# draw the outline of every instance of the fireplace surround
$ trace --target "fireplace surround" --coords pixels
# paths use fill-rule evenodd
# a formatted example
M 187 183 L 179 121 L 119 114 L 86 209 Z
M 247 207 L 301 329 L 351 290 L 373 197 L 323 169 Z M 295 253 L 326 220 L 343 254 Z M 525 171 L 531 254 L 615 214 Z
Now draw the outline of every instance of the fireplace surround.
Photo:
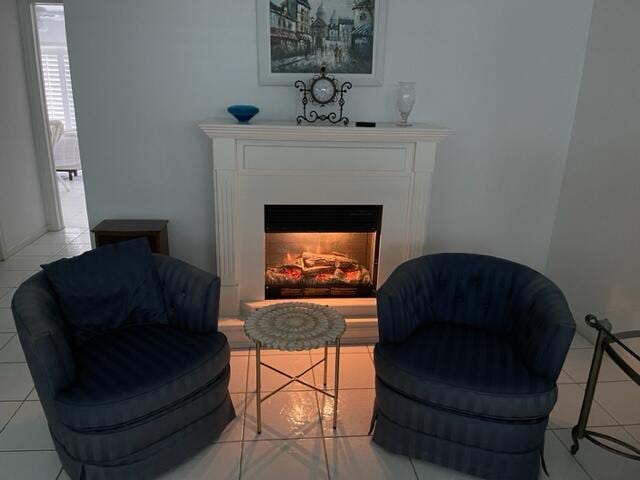
M 245 343 L 242 328 L 244 315 L 256 308 L 294 297 L 330 305 L 346 316 L 348 326 L 344 341 L 362 340 L 373 341 L 377 333 L 375 291 L 400 263 L 424 253 L 431 184 L 437 143 L 449 135 L 448 129 L 422 123 L 405 128 L 381 123 L 375 128 L 320 126 L 299 126 L 294 123 L 260 121 L 247 125 L 239 125 L 232 120 L 216 120 L 203 121 L 199 127 L 212 139 L 216 270 L 221 279 L 220 327 L 235 344 Z M 298 284 L 293 291 L 270 293 L 274 282 L 269 283 L 268 268 L 281 268 L 289 275 L 311 276 L 317 266 L 318 282 L 310 287 L 326 288 L 322 291 L 301 292 L 305 287 Z M 335 223 L 351 218 L 341 225 L 304 225 L 302 220 L 292 228 L 283 224 L 282 217 L 268 218 L 268 214 L 288 209 L 289 219 L 302 212 L 302 219 L 313 224 L 323 214 Z M 346 228 L 356 217 L 349 217 L 345 212 L 358 213 L 379 217 L 373 226 Z M 294 242 L 288 242 L 289 256 L 272 248 L 272 241 L 281 242 L 281 236 L 290 234 Z M 361 279 L 366 288 L 356 282 L 356 293 L 347 289 L 353 280 Z M 326 293 L 327 281 L 334 290 Z

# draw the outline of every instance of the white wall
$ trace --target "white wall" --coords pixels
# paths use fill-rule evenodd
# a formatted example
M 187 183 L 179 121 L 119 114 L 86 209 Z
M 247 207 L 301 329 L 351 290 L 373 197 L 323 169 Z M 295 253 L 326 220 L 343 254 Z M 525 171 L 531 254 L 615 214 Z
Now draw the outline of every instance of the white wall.
M 564 290 L 581 329 L 587 331 L 583 318 L 588 313 L 609 317 L 617 330 L 640 329 L 640 64 L 638 53 L 640 42 L 640 3 L 636 0 L 596 0 L 576 117 L 549 258 L 547 272 Z
M 457 132 L 440 149 L 435 172 L 429 250 L 470 250 L 506 256 L 541 269 L 545 265 L 577 98 L 592 4 L 592 0 L 389 0 L 385 87 L 353 89 L 349 96 L 349 114 L 352 118 L 382 121 L 393 119 L 393 84 L 398 80 L 417 80 L 419 97 L 413 120 L 441 122 Z M 201 266 L 213 266 L 212 213 L 212 173 L 209 144 L 195 123 L 210 116 L 226 116 L 225 107 L 232 103 L 253 103 L 261 107 L 263 118 L 294 119 L 296 95 L 292 87 L 258 87 L 255 0 L 136 0 L 66 0 L 66 20 L 90 223 L 109 217 L 169 218 L 172 253 Z
M 16 1 L 1 1 L 0 6 L 0 201 L 0 236 L 3 241 L 5 253 L 10 253 L 45 230 L 46 222 L 32 133 L 29 104 L 28 100 L 16 5 Z

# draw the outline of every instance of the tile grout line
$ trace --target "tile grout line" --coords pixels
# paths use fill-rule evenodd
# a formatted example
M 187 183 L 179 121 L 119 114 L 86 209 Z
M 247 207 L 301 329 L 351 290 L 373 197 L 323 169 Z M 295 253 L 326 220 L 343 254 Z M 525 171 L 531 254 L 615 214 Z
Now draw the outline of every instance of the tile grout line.
M 599 402 L 595 399 L 595 395 L 593 401 L 595 403 L 617 423 L 613 426 L 618 426 L 623 427 L 623 426 L 620 421 Z M 596 426 L 592 427 L 595 428 L 599 428 Z
M 636 384 L 633 379 L 629 378 L 628 380 L 618 380 L 598 381 L 598 384 L 602 384 L 607 383 L 605 384 L 618 383 L 627 383 Z M 575 382 L 579 385 L 584 389 L 583 385 L 586 386 L 588 382 Z
M 4 432 L 5 429 L 13 419 L 17 413 L 22 407 L 27 400 L 27 399 L 31 394 L 35 388 L 35 385 L 28 393 L 25 397 L 24 400 L 21 401 L 19 406 L 18 407 L 0 430 L 0 434 Z
M 10 453 L 17 452 L 21 453 L 32 452 L 56 452 L 55 448 L 50 449 L 44 448 L 40 448 L 42 449 L 22 449 L 4 450 L 0 450 L 0 453 Z
M 1 347 L 0 345 L 0 351 L 1 351 L 16 337 L 17 333 L 13 332 L 12 333 L 14 334 L 8 333 L 7 334 L 11 335 L 10 337 Z M 1 363 L 6 363 L 4 362 L 0 362 Z
M 598 380 L 598 385 L 602 384 L 623 383 L 636 383 L 631 379 L 627 380 Z M 587 382 L 574 382 L 579 386 L 584 390 L 586 389 L 584 388 L 587 384 Z
M 573 382 L 574 383 L 578 383 L 564 368 L 564 363 L 561 370 L 561 372 L 562 372 L 570 378 Z M 566 357 L 565 359 L 565 364 L 566 362 Z
M 375 386 L 370 387 L 353 387 L 339 388 L 340 392 L 345 391 L 360 391 L 375 390 Z M 306 392 L 313 391 L 313 389 L 302 387 L 290 389 L 289 388 L 282 390 L 277 393 L 296 392 Z M 275 390 L 269 389 L 264 389 L 260 391 L 264 394 L 271 392 Z M 25 362 L 0 362 L 0 363 L 27 363 Z M 230 393 L 241 394 L 244 392 L 231 392 Z M 329 388 L 332 388 L 330 383 L 328 381 Z M 570 385 L 569 383 L 564 385 Z
M 346 434 L 344 435 L 335 436 L 327 435 L 310 435 L 302 437 L 283 437 L 269 438 L 249 440 L 244 440 L 242 443 L 238 440 L 231 440 L 217 443 L 239 443 L 250 444 L 263 442 L 278 441 L 287 441 L 291 440 L 295 441 L 302 440 L 315 440 L 324 438 L 334 440 L 338 439 L 353 438 L 369 438 L 370 436 L 366 434 Z
M 412 467 L 415 477 L 416 480 L 420 480 L 419 476 L 412 457 L 410 455 L 409 457 L 409 461 Z
M 636 426 L 634 425 L 621 425 L 621 427 L 630 437 L 634 442 L 640 445 L 640 438 L 636 438 L 636 436 L 630 432 L 627 428 L 629 426 Z
M 597 405 L 608 415 L 617 423 L 612 426 L 618 426 L 623 427 L 622 423 L 608 410 L 602 404 L 602 403 L 597 400 L 594 393 L 593 403 Z M 585 388 L 581 385 L 587 385 L 585 384 L 577 384 L 581 389 L 586 392 Z M 598 384 L 603 383 L 616 383 L 613 381 L 609 382 L 598 382 Z M 598 426 L 593 426 L 593 428 L 598 428 Z M 597 384 L 596 386 L 596 394 L 597 392 Z M 584 394 L 582 400 L 584 402 Z M 606 426 L 600 426 L 603 427 L 608 427 Z M 611 427 L 612 425 L 607 426 Z M 582 406 L 582 401 L 581 404 Z
M 587 425 L 587 428 L 603 428 L 609 427 L 624 426 L 617 418 L 598 401 L 596 400 L 595 395 L 592 403 L 594 403 L 604 411 L 610 418 L 614 420 L 615 425 Z M 567 428 L 562 427 L 556 428 L 551 428 L 547 427 L 547 430 L 562 430 Z M 575 383 L 578 387 L 585 391 L 583 385 L 587 385 L 585 384 Z M 582 408 L 582 404 L 584 400 L 584 396 L 583 394 L 580 403 L 580 408 Z M 605 383 L 615 383 L 615 381 L 608 382 L 598 382 L 598 384 Z M 568 384 L 562 384 L 565 385 L 570 385 Z M 624 380 L 620 382 L 625 382 Z
M 551 431 L 552 433 L 556 438 L 560 444 L 562 448 L 564 448 L 566 452 L 570 454 L 571 457 L 578 465 L 589 479 L 594 480 L 595 480 L 588 471 L 587 469 L 579 460 L 575 455 L 571 454 L 570 450 L 566 446 L 562 441 L 558 435 L 552 430 Z

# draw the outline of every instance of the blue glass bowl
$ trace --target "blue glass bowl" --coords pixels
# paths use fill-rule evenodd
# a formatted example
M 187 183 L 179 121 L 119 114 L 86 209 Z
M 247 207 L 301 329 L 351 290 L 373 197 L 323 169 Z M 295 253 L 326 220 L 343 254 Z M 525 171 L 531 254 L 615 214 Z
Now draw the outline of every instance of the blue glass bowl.
M 227 108 L 227 111 L 237 119 L 239 123 L 248 123 L 260 110 L 256 107 L 252 105 L 232 105 Z

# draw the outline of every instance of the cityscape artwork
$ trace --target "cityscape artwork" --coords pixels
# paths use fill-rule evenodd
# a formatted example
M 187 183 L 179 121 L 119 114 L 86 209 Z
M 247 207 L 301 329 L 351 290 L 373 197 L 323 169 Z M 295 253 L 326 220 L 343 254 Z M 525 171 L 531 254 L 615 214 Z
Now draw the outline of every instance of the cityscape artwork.
M 268 66 L 268 74 L 273 79 L 280 74 L 288 78 L 290 74 L 318 73 L 323 65 L 331 73 L 373 77 L 377 74 L 375 66 L 380 33 L 380 0 L 257 0 L 263 3 L 259 16 L 268 4 L 268 28 L 261 28 L 268 36 L 260 38 L 261 42 L 268 40 L 268 50 L 260 52 L 262 56 L 268 55 L 268 63 L 266 58 L 260 58 L 261 70 Z

